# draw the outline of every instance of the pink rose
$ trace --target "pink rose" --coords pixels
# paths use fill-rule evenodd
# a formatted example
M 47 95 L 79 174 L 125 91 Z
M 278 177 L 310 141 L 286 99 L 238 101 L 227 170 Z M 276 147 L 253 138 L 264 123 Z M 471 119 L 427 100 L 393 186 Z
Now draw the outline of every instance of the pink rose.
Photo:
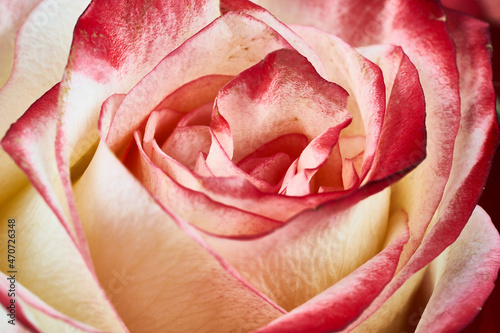
M 473 319 L 492 290 L 500 264 L 500 238 L 488 215 L 476 204 L 486 180 L 498 136 L 491 72 L 488 26 L 481 21 L 441 7 L 438 2 L 397 0 L 363 1 L 258 1 L 258 5 L 244 0 L 151 1 L 97 0 L 92 1 L 32 0 L 22 4 L 0 1 L 0 31 L 3 44 L 0 101 L 2 123 L 1 216 L 3 251 L 0 299 L 3 305 L 2 331 L 60 332 L 292 332 L 381 331 L 458 332 Z

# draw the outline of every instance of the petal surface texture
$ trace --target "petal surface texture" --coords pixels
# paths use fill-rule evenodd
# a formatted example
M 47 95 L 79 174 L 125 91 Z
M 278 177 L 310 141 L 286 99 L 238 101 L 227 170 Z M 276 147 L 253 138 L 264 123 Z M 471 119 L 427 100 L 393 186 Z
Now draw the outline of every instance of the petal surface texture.
M 75 188 L 76 202 L 81 204 L 79 208 L 94 260 L 97 275 L 102 284 L 112 286 L 118 290 L 109 297 L 130 331 L 147 332 L 157 331 L 170 332 L 194 331 L 203 332 L 228 332 L 237 330 L 248 331 L 259 327 L 279 316 L 281 310 L 257 294 L 223 267 L 215 257 L 192 236 L 192 231 L 176 224 L 174 219 L 162 209 L 105 145 L 100 145 L 90 166 Z M 119 280 L 112 274 L 121 274 Z

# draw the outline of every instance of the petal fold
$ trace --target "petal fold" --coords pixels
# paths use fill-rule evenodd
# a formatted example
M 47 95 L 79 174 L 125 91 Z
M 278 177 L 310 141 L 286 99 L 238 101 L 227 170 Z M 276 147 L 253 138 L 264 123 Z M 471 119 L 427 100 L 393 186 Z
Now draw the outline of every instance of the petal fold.
M 456 241 L 437 258 L 431 263 L 430 268 L 434 278 L 434 284 L 432 294 L 426 306 L 415 332 L 445 332 L 462 330 L 477 314 L 493 289 L 500 265 L 500 237 L 486 212 L 481 207 L 477 206 L 464 229 Z

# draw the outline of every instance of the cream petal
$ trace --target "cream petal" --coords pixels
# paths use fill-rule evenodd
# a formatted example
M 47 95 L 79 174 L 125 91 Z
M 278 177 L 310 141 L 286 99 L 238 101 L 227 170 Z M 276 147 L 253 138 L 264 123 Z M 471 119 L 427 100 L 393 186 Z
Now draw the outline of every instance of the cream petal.
M 122 276 L 120 289 L 110 298 L 129 329 L 135 332 L 150 332 L 154 331 L 171 332 L 193 331 L 202 332 L 229 332 L 237 330 L 246 331 L 260 327 L 280 315 L 282 311 L 249 287 L 236 275 L 229 273 L 227 264 L 203 243 L 184 222 L 160 207 L 144 188 L 123 166 L 105 145 L 100 145 L 87 171 L 75 186 L 75 194 L 99 279 L 104 286 L 112 284 L 114 280 L 113 272 L 119 272 Z
M 219 253 L 253 285 L 289 312 L 328 288 L 348 275 L 379 252 L 383 247 L 382 239 L 386 236 L 389 212 L 390 188 L 362 201 L 353 207 L 342 210 L 322 209 L 301 214 L 270 234 L 246 241 L 215 238 L 207 235 L 207 240 L 214 248 Z
M 8 201 L 0 213 L 0 218 L 4 221 L 15 219 L 16 250 L 15 261 L 16 279 L 19 283 L 16 287 L 19 300 L 45 314 L 49 314 L 54 325 L 65 326 L 64 321 L 77 322 L 97 330 L 122 332 L 126 331 L 120 319 L 107 299 L 104 291 L 95 277 L 77 248 L 52 211 L 32 186 L 26 188 Z M 8 276 L 12 270 L 6 259 L 0 263 L 0 270 Z M 2 223 L 0 227 L 0 234 L 3 239 L 8 240 L 8 223 Z M 7 258 L 7 241 L 2 248 L 3 257 Z M 8 282 L 3 277 L 1 283 Z

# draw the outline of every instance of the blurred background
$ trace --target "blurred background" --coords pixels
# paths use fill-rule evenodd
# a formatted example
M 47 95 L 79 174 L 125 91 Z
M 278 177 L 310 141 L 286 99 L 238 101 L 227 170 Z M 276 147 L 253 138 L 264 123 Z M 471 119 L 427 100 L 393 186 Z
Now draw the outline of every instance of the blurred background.
M 491 29 L 491 35 L 493 50 L 493 80 L 497 98 L 497 117 L 500 112 L 500 0 L 442 0 L 444 6 L 464 12 L 486 21 L 490 23 Z M 500 333 L 500 279 L 497 278 L 496 286 L 480 313 L 475 319 L 463 332 L 466 333 Z M 489 179 L 479 203 L 489 214 L 498 230 L 500 230 L 500 154 L 498 150 L 494 158 Z

